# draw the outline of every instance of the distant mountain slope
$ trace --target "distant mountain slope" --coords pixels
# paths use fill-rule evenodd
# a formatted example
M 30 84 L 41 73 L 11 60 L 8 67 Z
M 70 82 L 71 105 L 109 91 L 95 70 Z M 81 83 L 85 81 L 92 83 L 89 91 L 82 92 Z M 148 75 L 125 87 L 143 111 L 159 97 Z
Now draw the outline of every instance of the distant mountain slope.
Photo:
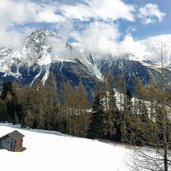
M 53 33 L 48 32 L 47 30 L 40 29 L 35 31 L 26 39 L 23 47 L 20 52 L 7 47 L 0 49 L 0 85 L 5 80 L 15 81 L 21 84 L 27 84 L 31 85 L 38 79 L 42 80 L 44 84 L 50 72 L 54 73 L 57 81 L 57 85 L 61 86 L 63 82 L 68 80 L 74 85 L 78 85 L 79 81 L 83 82 L 87 90 L 90 94 L 95 91 L 96 85 L 99 81 L 103 81 L 103 77 L 104 73 L 109 72 L 116 76 L 120 74 L 124 75 L 126 79 L 126 84 L 127 88 L 134 92 L 134 85 L 133 78 L 139 78 L 144 84 L 148 84 L 151 79 L 159 81 L 161 80 L 160 65 L 161 57 L 156 57 L 154 53 L 151 53 L 151 56 L 145 56 L 140 58 L 137 56 L 130 54 L 122 54 L 122 56 L 114 56 L 108 55 L 104 56 L 100 56 L 96 54 L 90 54 L 89 52 L 85 52 L 81 47 L 75 44 L 70 44 L 63 42 L 61 38 Z M 171 77 L 170 64 L 171 60 L 169 55 L 171 50 L 166 54 L 168 55 L 166 59 L 164 57 L 165 75 L 165 82 L 168 83 Z M 140 42 L 148 47 L 149 51 L 152 51 L 152 47 L 156 48 L 160 50 L 157 43 L 155 44 L 161 37 L 153 37 Z M 170 34 L 162 37 L 163 39 L 169 41 L 171 38 Z

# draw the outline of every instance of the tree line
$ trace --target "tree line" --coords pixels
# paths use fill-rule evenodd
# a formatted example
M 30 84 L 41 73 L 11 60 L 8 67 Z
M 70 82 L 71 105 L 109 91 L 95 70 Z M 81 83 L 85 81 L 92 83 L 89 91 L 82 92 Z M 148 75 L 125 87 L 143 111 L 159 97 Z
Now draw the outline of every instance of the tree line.
M 171 97 L 169 96 L 170 92 L 163 92 L 153 80 L 148 86 L 144 86 L 140 80 L 135 80 L 136 88 L 134 98 L 129 90 L 126 90 L 125 81 L 122 76 L 115 78 L 110 74 L 105 74 L 105 81 L 99 85 L 92 104 L 88 101 L 87 93 L 82 81 L 76 87 L 72 86 L 70 82 L 65 82 L 60 90 L 56 90 L 56 85 L 54 76 L 50 75 L 44 86 L 40 81 L 39 81 L 32 86 L 25 86 L 13 85 L 9 82 L 4 82 L 2 89 L 0 101 L 0 121 L 5 122 L 20 123 L 24 127 L 53 130 L 61 131 L 61 132 L 81 137 L 85 137 L 111 140 L 129 144 L 144 145 L 154 145 L 152 140 L 154 136 L 154 132 L 162 139 L 163 136 L 161 132 L 163 128 L 163 115 L 167 114 L 166 121 L 167 125 L 170 126 L 170 121 L 168 118 Z M 149 137 L 145 136 L 148 134 Z

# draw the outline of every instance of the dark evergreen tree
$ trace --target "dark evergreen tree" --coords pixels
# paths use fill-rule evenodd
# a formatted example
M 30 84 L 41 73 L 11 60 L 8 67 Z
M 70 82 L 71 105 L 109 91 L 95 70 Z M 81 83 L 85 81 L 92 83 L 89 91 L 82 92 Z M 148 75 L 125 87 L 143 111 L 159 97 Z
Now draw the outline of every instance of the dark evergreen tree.
M 7 121 L 6 107 L 5 101 L 0 98 L 0 122 L 3 122 Z
M 132 95 L 130 91 L 131 90 L 126 90 L 126 94 L 125 103 L 125 109 L 123 110 L 127 110 L 128 114 L 132 114 L 133 112 L 133 108 L 132 99 Z
M 99 93 L 95 96 L 94 100 L 93 109 L 92 107 L 91 117 L 90 126 L 88 132 L 88 137 L 91 138 L 102 138 L 104 137 L 103 133 L 104 123 L 104 111 L 102 101 L 101 101 Z
M 105 85 L 103 89 L 104 93 L 103 97 L 105 106 L 104 117 L 104 127 L 103 129 L 104 135 L 106 139 L 115 140 L 115 139 L 117 136 L 116 134 L 118 133 L 117 129 L 118 121 L 118 110 L 116 104 L 116 100 L 114 86 L 114 80 L 112 74 L 105 74 Z
M 18 100 L 16 96 L 15 91 L 13 87 L 11 82 L 7 81 L 6 80 L 3 84 L 2 88 L 1 97 L 2 101 L 3 101 L 2 103 L 4 108 L 3 111 L 4 112 L 3 115 L 4 115 L 3 120 L 6 121 L 14 123 L 14 124 L 19 122 L 19 113 L 17 105 L 18 107 Z
M 8 81 L 5 81 L 3 84 L 2 88 L 1 97 L 4 101 L 8 94 L 10 94 L 12 96 L 16 95 L 14 93 L 14 91 L 12 85 L 12 83 Z

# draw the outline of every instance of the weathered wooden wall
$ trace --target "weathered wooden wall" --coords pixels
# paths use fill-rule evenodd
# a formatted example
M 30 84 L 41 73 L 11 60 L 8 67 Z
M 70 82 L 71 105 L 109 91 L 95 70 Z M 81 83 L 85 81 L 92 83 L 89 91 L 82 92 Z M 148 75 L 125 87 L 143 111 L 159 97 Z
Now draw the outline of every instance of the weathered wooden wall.
M 8 137 L 4 137 L 4 138 L 0 140 L 0 148 L 3 149 L 11 150 L 15 150 L 15 145 L 16 147 L 15 142 L 15 140 L 10 137 L 6 136 Z
M 22 148 L 23 139 L 22 141 L 22 139 L 18 139 L 17 141 L 16 139 L 16 143 L 15 150 L 18 150 Z

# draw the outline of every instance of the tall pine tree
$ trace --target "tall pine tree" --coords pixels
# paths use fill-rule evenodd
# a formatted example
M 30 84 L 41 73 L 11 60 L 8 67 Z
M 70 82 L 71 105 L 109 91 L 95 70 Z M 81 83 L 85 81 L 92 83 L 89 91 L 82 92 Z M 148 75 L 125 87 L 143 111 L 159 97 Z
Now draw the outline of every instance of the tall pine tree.
M 90 126 L 88 132 L 88 137 L 91 138 L 102 138 L 104 137 L 103 133 L 104 123 L 104 111 L 102 101 L 101 101 L 99 93 L 95 96 L 94 100 L 93 109 L 92 107 L 91 117 Z

